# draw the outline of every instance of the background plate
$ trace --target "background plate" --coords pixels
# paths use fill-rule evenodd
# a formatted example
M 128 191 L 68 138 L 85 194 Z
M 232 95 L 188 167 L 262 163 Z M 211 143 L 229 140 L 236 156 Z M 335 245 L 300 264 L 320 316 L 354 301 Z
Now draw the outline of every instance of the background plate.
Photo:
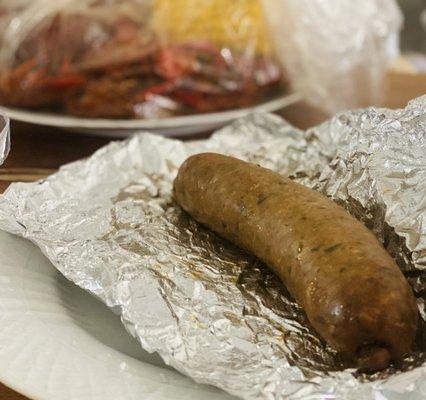
M 302 99 L 298 93 L 294 93 L 248 108 L 213 113 L 147 120 L 141 119 L 99 119 L 81 118 L 50 113 L 37 112 L 5 107 L 0 107 L 0 111 L 9 117 L 14 120 L 77 131 L 95 135 L 115 137 L 126 137 L 138 130 L 147 130 L 167 136 L 182 136 L 212 130 L 222 126 L 231 121 L 253 112 L 272 112 L 277 111 Z
M 214 400 L 231 400 L 235 398 L 215 388 L 197 384 L 165 365 L 157 355 L 145 352 L 134 339 L 127 334 L 118 317 L 100 302 L 64 278 L 32 243 L 12 235 L 0 231 L 0 381 L 34 400 L 186 400 L 191 399 Z

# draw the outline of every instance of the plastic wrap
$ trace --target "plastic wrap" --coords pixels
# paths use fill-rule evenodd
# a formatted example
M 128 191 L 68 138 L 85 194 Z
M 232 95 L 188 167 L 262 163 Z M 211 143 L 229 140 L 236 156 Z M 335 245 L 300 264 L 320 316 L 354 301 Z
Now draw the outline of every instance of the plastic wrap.
M 127 118 L 150 118 L 224 110 L 249 106 L 274 97 L 282 93 L 284 81 L 281 69 L 272 54 L 260 1 L 237 1 L 211 0 L 202 2 L 190 0 L 57 0 L 35 0 L 18 12 L 10 5 L 12 17 L 8 17 L 0 52 L 0 103 L 11 106 L 55 111 L 83 117 Z
M 349 0 L 208 0 L 204 1 L 190 0 L 59 0 L 5 1 L 0 8 L 0 32 L 4 30 L 0 56 L 0 102 L 7 105 L 37 109 L 48 109 L 79 116 L 121 118 L 137 117 L 148 118 L 231 109 L 255 104 L 279 94 L 285 88 L 288 75 L 294 90 L 298 91 L 309 101 L 328 111 L 377 104 L 383 91 L 381 85 L 388 61 L 398 53 L 398 34 L 402 18 L 394 0 L 365 0 L 359 3 Z
M 341 110 L 379 104 L 383 93 L 383 79 L 390 60 L 398 55 L 399 35 L 402 19 L 398 6 L 394 0 L 364 0 L 360 1 L 344 0 L 263 0 L 273 39 L 282 62 L 296 91 L 300 92 L 308 101 L 331 113 Z
M 3 33 L 7 26 L 14 17 L 27 7 L 29 6 L 32 0 L 1 0 L 0 3 L 0 45 L 3 37 Z
M 185 143 L 148 134 L 139 134 L 128 140 L 109 144 L 89 158 L 63 167 L 59 172 L 40 182 L 12 184 L 0 200 L 0 228 L 33 241 L 66 277 L 96 296 L 120 315 L 129 333 L 136 337 L 147 351 L 159 353 L 166 362 L 198 382 L 212 384 L 245 399 L 338 400 L 424 400 L 426 393 L 426 339 L 425 335 L 426 263 L 426 173 L 424 159 L 426 148 L 426 96 L 413 102 L 404 110 L 369 109 L 343 113 L 324 124 L 306 132 L 295 129 L 274 115 L 253 115 L 235 122 L 204 141 Z M 207 151 L 225 153 L 271 168 L 328 195 L 371 228 L 407 276 L 417 298 L 420 313 L 419 334 L 412 350 L 401 362 L 373 375 L 362 374 L 346 365 L 333 349 L 324 344 L 308 323 L 304 312 L 291 298 L 277 277 L 258 261 L 200 226 L 179 208 L 172 198 L 172 183 L 178 168 L 189 155 Z
M 3 163 L 9 152 L 10 146 L 10 129 L 9 120 L 7 117 L 0 114 L 0 165 Z

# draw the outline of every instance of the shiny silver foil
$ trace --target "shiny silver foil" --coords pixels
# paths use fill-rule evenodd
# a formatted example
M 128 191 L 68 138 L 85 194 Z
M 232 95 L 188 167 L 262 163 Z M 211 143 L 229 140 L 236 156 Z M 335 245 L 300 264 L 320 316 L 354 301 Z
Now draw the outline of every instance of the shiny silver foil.
M 254 115 L 240 120 L 214 134 L 209 140 L 187 143 L 147 134 L 138 134 L 126 141 L 113 143 L 96 152 L 91 158 L 67 165 L 57 173 L 40 182 L 13 184 L 0 200 L 0 228 L 34 241 L 66 277 L 96 296 L 121 315 L 124 325 L 146 350 L 159 353 L 165 362 L 198 382 L 211 384 L 244 399 L 333 399 L 418 400 L 426 398 L 426 346 L 425 342 L 426 252 L 426 96 L 410 103 L 406 110 L 369 109 L 343 113 L 320 126 L 305 132 L 299 131 L 273 115 Z M 401 363 L 372 376 L 360 374 L 323 343 L 309 325 L 303 311 L 290 297 L 278 278 L 257 260 L 198 225 L 173 202 L 171 192 L 173 180 L 181 163 L 190 155 L 201 151 L 214 151 L 233 155 L 272 168 L 332 197 L 372 229 L 406 274 L 416 294 L 422 321 L 414 350 Z

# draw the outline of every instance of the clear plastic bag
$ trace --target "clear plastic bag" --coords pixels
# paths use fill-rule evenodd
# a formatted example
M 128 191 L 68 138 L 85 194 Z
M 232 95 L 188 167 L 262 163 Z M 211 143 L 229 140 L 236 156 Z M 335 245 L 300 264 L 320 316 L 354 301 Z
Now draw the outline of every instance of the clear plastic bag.
M 299 92 L 310 102 L 331 113 L 341 110 L 379 104 L 383 92 L 382 83 L 385 72 L 390 59 L 398 55 L 399 32 L 402 22 L 402 17 L 395 0 L 364 0 L 360 1 L 342 0 L 262 0 L 275 46 L 295 90 Z
M 9 18 L 4 30 L 0 56 L 0 103 L 17 107 L 44 109 L 85 117 L 128 118 L 137 117 L 148 118 L 223 110 L 253 105 L 280 94 L 285 84 L 279 63 L 272 53 L 260 0 L 209 0 L 203 1 L 183 0 L 35 0 Z
M 0 114 L 0 165 L 3 163 L 7 156 L 9 152 L 10 148 L 10 129 L 9 120 L 7 117 Z
M 395 0 L 364 0 L 360 3 L 349 0 L 57 0 L 3 0 L 0 4 L 0 33 L 3 38 L 0 50 L 0 103 L 20 107 L 55 110 L 79 116 L 121 118 L 137 117 L 148 118 L 223 110 L 253 105 L 279 94 L 287 86 L 285 76 L 289 77 L 292 86 L 310 102 L 329 112 L 380 103 L 381 86 L 388 60 L 398 52 L 398 32 L 402 19 Z M 281 68 L 274 55 L 275 51 L 281 62 Z

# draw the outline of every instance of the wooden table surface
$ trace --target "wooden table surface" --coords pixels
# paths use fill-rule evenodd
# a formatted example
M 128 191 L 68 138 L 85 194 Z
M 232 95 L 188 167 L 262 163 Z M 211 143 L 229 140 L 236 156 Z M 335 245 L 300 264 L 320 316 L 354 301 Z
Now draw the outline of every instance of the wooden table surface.
M 81 135 L 60 130 L 20 123 L 12 123 L 11 127 L 12 139 L 11 151 L 9 157 L 0 169 L 0 192 L 4 191 L 13 180 L 28 181 L 50 173 L 63 164 L 88 156 L 111 140 L 109 139 Z M 426 93 L 426 76 L 393 72 L 388 74 L 386 85 L 386 94 L 383 106 L 391 108 L 399 108 L 404 107 L 408 100 Z M 326 119 L 326 115 L 302 102 L 284 109 L 280 114 L 292 124 L 303 129 L 316 125 Z M 27 398 L 13 391 L 0 383 L 0 400 L 28 400 Z

